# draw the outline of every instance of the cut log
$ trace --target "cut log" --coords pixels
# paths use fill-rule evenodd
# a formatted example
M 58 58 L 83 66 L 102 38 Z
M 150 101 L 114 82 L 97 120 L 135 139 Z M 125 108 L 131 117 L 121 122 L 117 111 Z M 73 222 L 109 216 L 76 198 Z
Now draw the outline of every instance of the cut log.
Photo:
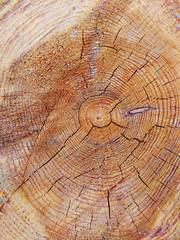
M 180 59 L 178 9 L 178 1 L 122 0 L 73 0 L 47 1 L 35 0 L 30 1 L 14 0 L 12 1 L 0 1 L 0 77 L 1 92 L 0 97 L 1 110 L 0 121 L 1 132 L 0 139 L 0 239 L 5 240 L 17 239 L 40 240 L 46 239 L 71 240 L 112 240 L 167 239 L 172 240 L 179 239 L 180 235 L 178 229 L 179 215 L 179 99 Z

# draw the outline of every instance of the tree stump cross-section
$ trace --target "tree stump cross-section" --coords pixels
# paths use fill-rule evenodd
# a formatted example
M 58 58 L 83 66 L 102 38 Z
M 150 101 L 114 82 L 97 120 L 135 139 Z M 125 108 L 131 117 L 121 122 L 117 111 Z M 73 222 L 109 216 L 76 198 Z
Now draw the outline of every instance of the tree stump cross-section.
M 172 240 L 179 239 L 180 235 L 178 230 L 179 220 L 179 107 L 180 52 L 179 41 L 178 1 L 122 0 L 118 1 L 92 0 L 58 1 L 48 0 L 44 1 L 36 0 L 30 1 L 15 0 L 11 1 L 0 1 L 0 84 L 1 88 L 0 103 L 0 126 L 1 130 L 0 141 L 0 239 L 5 240 L 13 239 L 52 240 L 85 240 L 114 240 L 165 239 Z

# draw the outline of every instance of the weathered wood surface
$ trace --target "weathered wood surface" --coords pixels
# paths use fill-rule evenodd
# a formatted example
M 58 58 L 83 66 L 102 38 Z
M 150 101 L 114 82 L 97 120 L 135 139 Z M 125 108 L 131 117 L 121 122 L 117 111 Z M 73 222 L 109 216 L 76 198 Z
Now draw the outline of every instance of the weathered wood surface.
M 179 146 L 178 142 L 179 132 L 179 91 L 180 49 L 178 1 L 149 0 L 103 1 L 98 0 L 20 1 L 0 1 L 0 84 L 1 88 L 0 101 L 1 106 L 0 125 L 1 129 L 0 142 L 0 240 L 13 239 L 63 239 L 116 240 L 159 239 L 178 239 L 179 205 Z

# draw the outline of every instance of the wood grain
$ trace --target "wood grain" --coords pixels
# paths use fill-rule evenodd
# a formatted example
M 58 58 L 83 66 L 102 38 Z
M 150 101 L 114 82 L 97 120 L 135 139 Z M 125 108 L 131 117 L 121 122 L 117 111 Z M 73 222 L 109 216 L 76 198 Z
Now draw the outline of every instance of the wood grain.
M 4 240 L 15 239 L 101 240 L 162 239 L 179 239 L 179 135 L 179 77 L 180 64 L 178 0 L 168 1 L 130 0 L 124 1 L 76 0 L 72 1 L 64 0 L 58 1 L 48 0 L 14 1 L 0 1 L 0 83 L 1 89 L 0 102 L 1 106 L 0 125 L 1 129 L 0 142 L 0 238 Z

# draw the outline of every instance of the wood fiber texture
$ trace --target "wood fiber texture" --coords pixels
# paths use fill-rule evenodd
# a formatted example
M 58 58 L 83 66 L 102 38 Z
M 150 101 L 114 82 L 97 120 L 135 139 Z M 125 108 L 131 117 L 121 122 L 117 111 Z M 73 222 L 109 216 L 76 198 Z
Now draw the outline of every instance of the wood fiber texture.
M 0 120 L 0 239 L 5 240 L 16 239 L 41 240 L 45 239 L 52 240 L 136 240 L 145 239 L 175 240 L 180 238 L 178 229 L 179 221 L 179 99 L 180 46 L 178 1 L 148 0 L 75 0 L 45 1 L 37 0 L 27 1 L 0 1 Z

